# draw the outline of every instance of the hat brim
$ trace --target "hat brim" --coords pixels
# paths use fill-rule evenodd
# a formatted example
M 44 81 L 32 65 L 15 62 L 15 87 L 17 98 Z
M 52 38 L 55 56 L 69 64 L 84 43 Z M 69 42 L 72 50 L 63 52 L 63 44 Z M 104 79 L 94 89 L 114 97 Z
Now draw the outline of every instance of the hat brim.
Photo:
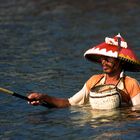
M 140 62 L 136 61 L 138 62 L 134 62 L 124 58 L 122 57 L 117 58 L 124 62 L 123 64 L 123 68 L 125 71 L 134 72 L 140 72 Z
M 122 57 L 118 57 L 117 59 L 121 60 L 123 63 L 123 67 L 124 71 L 135 72 L 140 72 L 140 62 L 136 61 L 138 62 L 134 62 L 129 60 Z M 101 63 L 100 59 L 102 56 L 106 56 L 106 55 L 92 54 L 85 54 L 85 58 L 92 62 L 100 64 Z

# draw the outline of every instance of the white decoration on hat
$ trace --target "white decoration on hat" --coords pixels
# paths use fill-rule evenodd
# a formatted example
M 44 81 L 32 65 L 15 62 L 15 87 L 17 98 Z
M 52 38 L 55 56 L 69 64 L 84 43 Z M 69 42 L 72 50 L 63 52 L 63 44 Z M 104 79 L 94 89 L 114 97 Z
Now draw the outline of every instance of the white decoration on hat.
M 120 33 L 119 32 L 117 36 L 118 37 L 122 38 L 121 37 Z
M 105 42 L 106 44 L 118 46 L 118 41 L 114 41 L 116 40 L 113 38 L 106 37 L 105 40 Z M 120 42 L 120 47 L 125 48 L 129 47 L 127 46 L 127 42 L 123 41 Z M 118 37 L 122 38 L 121 37 L 120 32 L 117 36 Z
M 91 54 L 96 54 L 94 55 L 98 54 L 96 55 L 102 55 L 112 57 L 117 58 L 118 54 L 118 52 L 113 52 L 112 50 L 108 51 L 104 48 L 105 49 L 93 48 L 91 49 L 89 49 L 89 50 L 85 52 L 84 56 L 88 54 L 90 55 Z

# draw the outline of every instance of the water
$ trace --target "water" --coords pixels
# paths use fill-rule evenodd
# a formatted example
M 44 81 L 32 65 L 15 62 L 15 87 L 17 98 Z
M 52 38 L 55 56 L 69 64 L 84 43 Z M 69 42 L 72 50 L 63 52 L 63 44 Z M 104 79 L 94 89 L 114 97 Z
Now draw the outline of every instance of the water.
M 103 41 L 106 36 L 113 36 L 120 32 L 124 38 L 128 41 L 140 57 L 139 45 L 140 21 L 140 0 L 131 0 L 127 1 L 115 0 L 102 1 L 80 0 L 75 1 L 73 0 L 42 0 L 38 1 L 32 0 L 1 0 L 0 9 L 0 65 L 0 81 L 1 87 L 7 88 L 24 95 L 31 91 L 46 93 L 53 96 L 67 98 L 71 96 L 76 92 L 79 91 L 85 82 L 92 74 L 96 74 L 101 72 L 100 67 L 97 65 L 87 61 L 83 57 L 84 52 L 92 45 L 95 45 Z M 44 140 L 49 139 L 53 140 L 66 139 L 74 139 L 78 140 L 91 139 L 131 139 L 139 139 L 140 121 L 140 107 L 136 108 L 126 108 L 109 111 L 94 111 L 88 106 L 64 108 L 65 109 L 52 109 L 50 110 L 40 106 L 36 107 L 29 106 L 25 101 L 1 93 L 0 98 L 0 139 L 4 140 L 35 139 Z M 139 73 L 127 73 L 135 78 L 140 81 Z

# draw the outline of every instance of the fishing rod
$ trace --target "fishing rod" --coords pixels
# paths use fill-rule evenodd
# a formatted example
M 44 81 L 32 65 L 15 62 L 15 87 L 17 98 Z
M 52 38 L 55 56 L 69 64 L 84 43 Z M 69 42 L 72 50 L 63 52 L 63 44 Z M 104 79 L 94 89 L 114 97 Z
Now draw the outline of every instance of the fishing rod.
M 32 101 L 37 101 L 34 99 L 30 99 L 27 97 L 12 91 L 4 88 L 0 87 L 0 92 L 6 93 L 6 94 L 14 96 L 27 101 L 31 102 Z M 52 105 L 49 104 L 45 102 L 41 102 L 41 104 L 40 105 L 48 108 L 52 108 Z

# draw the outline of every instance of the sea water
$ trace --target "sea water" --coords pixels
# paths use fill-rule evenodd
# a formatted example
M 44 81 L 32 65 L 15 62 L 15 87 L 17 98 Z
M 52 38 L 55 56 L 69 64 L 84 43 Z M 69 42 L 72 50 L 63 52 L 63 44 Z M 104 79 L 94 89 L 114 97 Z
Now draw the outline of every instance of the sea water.
M 91 75 L 101 73 L 102 69 L 99 65 L 91 63 L 84 59 L 83 55 L 86 50 L 93 46 L 103 42 L 106 36 L 112 37 L 119 33 L 122 35 L 140 57 L 139 39 L 140 27 L 140 0 L 131 1 L 111 0 L 106 1 L 76 0 L 41 0 L 37 1 L 33 0 L 6 0 L 0 2 L 0 82 L 0 86 L 9 89 L 25 96 L 32 91 L 46 93 L 52 96 L 68 98 L 80 90 Z M 89 105 L 74 107 L 59 109 L 48 109 L 41 106 L 34 107 L 27 104 L 27 102 L 12 96 L 0 93 L 0 140 L 17 140 L 21 139 L 26 140 L 38 139 L 39 140 L 87 140 L 114 139 L 135 140 L 140 139 L 140 107 L 134 108 L 130 107 L 113 110 L 100 111 L 92 110 Z M 140 82 L 140 73 L 126 73 L 135 78 Z

